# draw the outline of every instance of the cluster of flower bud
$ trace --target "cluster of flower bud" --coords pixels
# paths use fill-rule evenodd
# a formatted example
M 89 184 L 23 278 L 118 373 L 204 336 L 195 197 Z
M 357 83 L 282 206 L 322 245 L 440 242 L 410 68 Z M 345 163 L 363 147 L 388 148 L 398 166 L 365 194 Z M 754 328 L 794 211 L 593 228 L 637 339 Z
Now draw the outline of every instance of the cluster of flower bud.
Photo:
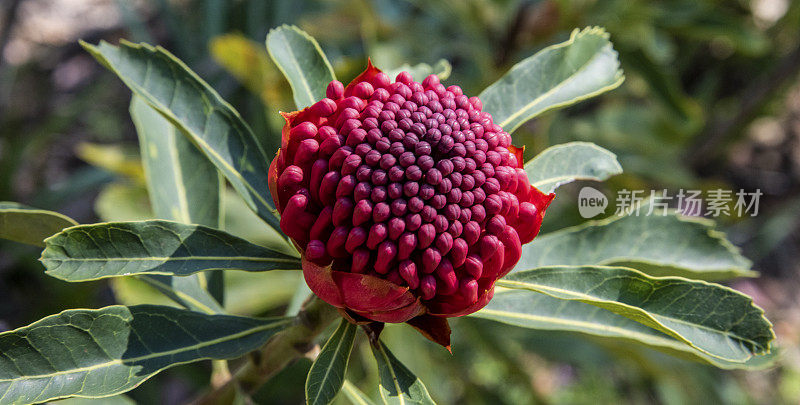
M 521 151 L 511 145 L 511 138 L 483 109 L 478 97 L 467 97 L 458 86 L 445 87 L 434 74 L 421 83 L 413 81 L 409 73 L 401 72 L 393 83 L 386 74 L 371 68 L 345 89 L 339 81 L 329 83 L 327 97 L 301 112 L 288 115 L 282 147 L 272 166 L 276 180 L 273 196 L 281 216 L 281 228 L 304 252 L 304 259 L 335 271 L 368 275 L 386 280 L 411 291 L 431 313 L 443 316 L 459 316 L 479 309 L 490 299 L 495 281 L 507 273 L 520 260 L 521 244 L 531 241 L 538 232 L 543 212 L 552 196 L 546 196 L 531 186 L 522 167 Z

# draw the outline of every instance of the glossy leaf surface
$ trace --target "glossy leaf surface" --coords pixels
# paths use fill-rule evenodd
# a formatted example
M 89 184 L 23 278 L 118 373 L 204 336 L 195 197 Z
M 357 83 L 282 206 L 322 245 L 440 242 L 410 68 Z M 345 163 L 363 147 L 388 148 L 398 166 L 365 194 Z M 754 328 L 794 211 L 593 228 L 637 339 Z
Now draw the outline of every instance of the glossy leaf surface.
M 259 347 L 276 332 L 290 325 L 293 320 L 286 318 L 261 319 L 220 315 L 209 315 L 163 306 L 142 305 L 132 307 L 112 306 L 97 310 L 70 310 L 47 317 L 28 326 L 0 334 L 0 403 L 33 403 L 72 396 L 91 397 L 102 397 L 124 392 L 133 388 L 163 369 L 174 365 L 206 359 L 224 359 L 235 358 Z

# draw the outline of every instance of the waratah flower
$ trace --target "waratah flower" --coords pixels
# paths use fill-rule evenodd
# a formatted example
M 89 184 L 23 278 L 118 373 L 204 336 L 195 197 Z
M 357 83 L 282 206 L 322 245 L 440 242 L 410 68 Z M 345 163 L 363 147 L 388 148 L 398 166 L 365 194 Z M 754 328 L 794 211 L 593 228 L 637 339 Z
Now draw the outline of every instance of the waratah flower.
M 554 196 L 532 187 L 523 168 L 522 150 L 511 145 L 511 137 L 496 124 L 477 97 L 467 97 L 458 86 L 445 87 L 434 74 L 421 83 L 413 81 L 409 72 L 398 73 L 395 82 L 369 63 L 367 69 L 346 87 L 336 80 L 327 85 L 327 97 L 300 111 L 286 114 L 281 147 L 269 170 L 271 194 L 281 217 L 280 226 L 301 251 L 305 281 L 319 298 L 338 308 L 352 321 L 408 322 L 442 344 L 450 341 L 446 318 L 470 314 L 484 307 L 492 298 L 495 281 L 509 272 L 521 257 L 521 245 L 530 242 L 538 233 L 545 210 Z

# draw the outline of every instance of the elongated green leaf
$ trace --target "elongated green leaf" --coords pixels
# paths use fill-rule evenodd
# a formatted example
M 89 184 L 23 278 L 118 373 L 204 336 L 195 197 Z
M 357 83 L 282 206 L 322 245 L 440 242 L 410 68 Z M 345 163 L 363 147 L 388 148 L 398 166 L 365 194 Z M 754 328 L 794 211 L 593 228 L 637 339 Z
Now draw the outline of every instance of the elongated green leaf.
M 255 213 L 248 209 L 245 203 L 239 195 L 231 190 L 226 190 L 223 200 L 225 214 L 223 230 L 257 244 L 299 258 L 300 255 L 296 248 L 286 237 L 280 229 L 269 228 L 265 228 Z
M 148 197 L 146 188 L 142 185 L 134 184 L 127 181 L 118 181 L 106 185 L 100 192 L 95 200 L 94 211 L 102 221 L 135 221 L 153 219 L 153 215 Z
M 445 59 L 441 59 L 433 65 L 422 63 L 414 65 L 404 64 L 396 68 L 387 70 L 385 72 L 391 79 L 395 78 L 397 74 L 404 71 L 409 72 L 415 81 L 421 82 L 432 73 L 438 76 L 440 80 L 445 80 L 450 76 L 452 69 L 451 64 Z
M 382 400 L 386 404 L 435 404 L 430 395 L 425 385 L 390 352 L 383 342 L 379 341 L 377 345 L 372 345 L 372 351 L 377 362 L 380 379 L 380 392 Z
M 607 33 L 601 28 L 593 27 L 573 31 L 568 41 L 548 47 L 516 64 L 504 76 L 484 90 L 479 97 L 483 101 L 484 110 L 492 114 L 495 122 L 510 133 L 517 129 L 520 125 L 547 110 L 567 106 L 616 88 L 623 82 L 624 77 L 619 67 L 617 52 L 613 49 Z
M 221 198 L 220 194 L 222 179 L 214 166 L 177 128 L 140 98 L 134 95 L 130 107 L 130 112 L 139 137 L 142 161 L 146 175 L 148 192 L 153 210 L 157 218 L 212 227 L 220 227 Z
M 109 280 L 117 303 L 129 306 L 145 304 L 170 305 L 176 303 L 185 308 L 204 313 L 222 313 L 246 316 L 252 316 L 278 310 L 290 300 L 292 293 L 300 284 L 305 285 L 302 272 L 254 272 L 228 271 L 225 278 L 226 296 L 224 311 L 211 296 L 193 296 L 183 289 L 179 289 L 173 284 L 189 277 L 172 277 L 153 275 L 135 277 L 114 277 Z M 287 316 L 294 316 L 296 313 Z
M 134 148 L 127 145 L 113 144 L 98 144 L 87 142 L 82 142 L 75 147 L 75 154 L 82 160 L 93 166 L 101 168 L 125 178 L 132 180 L 138 183 L 143 182 L 144 178 L 144 172 Z
M 744 363 L 730 362 L 712 357 L 663 333 L 627 318 L 601 308 L 577 301 L 557 299 L 547 295 L 527 290 L 506 290 L 497 292 L 492 300 L 485 308 L 471 315 L 472 316 L 532 329 L 569 331 L 644 345 L 675 356 L 700 362 L 726 369 L 748 369 L 761 368 L 770 364 L 767 360 L 775 360 L 771 354 L 756 356 Z
M 30 207 L 14 202 L 0 202 L 0 238 L 27 244 L 44 247 L 44 239 L 55 234 L 67 227 L 78 225 L 75 221 L 68 217 L 59 213 Z
M 326 97 L 326 89 L 329 82 L 335 80 L 334 72 L 324 53 L 315 39 L 302 30 L 295 26 L 284 25 L 269 31 L 267 36 L 266 45 L 269 55 L 284 75 L 292 88 L 296 106 L 299 110 L 307 107 Z
M 127 396 L 121 394 L 115 396 L 100 398 L 84 398 L 76 397 L 59 400 L 58 405 L 136 405 L 136 402 Z
M 305 384 L 306 396 L 306 403 L 313 405 L 327 405 L 332 401 L 341 389 L 343 384 L 347 367 L 354 342 L 357 326 L 342 318 L 340 325 L 329 339 L 312 365 Z
M 281 74 L 272 63 L 265 47 L 262 43 L 251 40 L 246 35 L 239 33 L 227 33 L 213 39 L 209 45 L 209 50 L 215 62 L 224 68 L 251 92 L 259 96 L 265 105 L 275 107 L 282 104 L 281 95 Z M 282 123 L 282 117 L 276 116 L 274 121 Z
M 158 295 L 162 293 L 185 308 L 207 313 L 223 313 L 222 307 L 203 286 L 207 284 L 206 278 L 201 278 L 197 275 L 173 278 L 169 276 L 153 275 L 140 275 L 141 280 L 158 290 L 154 291 L 136 280 L 119 278 L 111 285 L 118 303 L 129 305 L 142 304 L 165 304 Z M 144 186 L 134 185 L 118 182 L 106 186 L 99 195 L 95 205 L 95 210 L 102 220 L 108 222 L 133 221 L 147 220 L 154 217 L 147 196 L 147 191 Z M 251 215 L 255 216 L 247 208 L 241 207 Z M 253 218 L 257 223 L 259 219 Z
M 553 266 L 513 273 L 498 281 L 497 285 L 510 288 L 531 290 L 562 299 L 579 301 L 605 309 L 639 322 L 675 338 L 710 356 L 732 362 L 745 362 L 755 355 L 768 353 L 774 336 L 770 323 L 763 315 L 763 311 L 754 305 L 751 298 L 734 290 L 720 285 L 674 277 L 655 278 L 630 268 L 591 266 Z
M 743 276 L 754 276 L 758 274 L 750 270 L 751 263 L 719 232 L 714 231 L 712 221 L 686 218 L 669 212 L 664 215 L 658 211 L 646 216 L 644 212 L 639 215 L 631 215 L 592 222 L 537 237 L 535 242 L 524 246 L 521 260 L 514 269 L 521 270 L 554 265 L 621 265 L 635 268 L 655 276 L 682 276 L 695 279 L 718 280 Z
M 525 165 L 525 170 L 532 185 L 546 193 L 552 192 L 561 185 L 578 180 L 589 180 L 602 181 L 614 175 L 622 173 L 622 168 L 613 153 L 592 143 L 584 142 L 570 142 L 548 148 L 540 153 Z
M 28 326 L 0 334 L 0 403 L 34 403 L 72 396 L 89 397 L 108 396 L 128 391 L 158 372 L 170 366 L 207 359 L 228 359 L 238 357 L 261 346 L 274 334 L 293 323 L 290 318 L 259 319 L 222 315 L 208 315 L 170 307 L 145 305 L 129 307 L 112 306 L 97 310 L 70 310 L 47 317 Z
M 374 402 L 365 394 L 353 384 L 349 381 L 345 379 L 342 389 L 342 391 L 353 405 L 372 405 Z
M 227 103 L 206 83 L 174 56 L 162 48 L 122 41 L 118 47 L 102 42 L 97 46 L 81 43 L 94 57 L 113 72 L 137 95 L 172 123 L 197 146 L 227 179 L 248 204 L 262 219 L 275 228 L 279 228 L 278 220 L 271 209 L 267 175 L 268 161 L 264 152 L 248 126 L 234 109 Z
M 294 316 L 298 314 L 301 309 L 302 305 L 313 293 L 305 282 L 301 282 L 297 287 L 294 292 L 287 306 L 285 313 L 286 316 Z
M 218 228 L 222 223 L 222 193 L 224 186 L 224 180 L 211 162 L 171 123 L 148 105 L 138 96 L 134 95 L 131 100 L 130 113 L 138 134 L 141 153 L 141 158 L 152 208 L 157 218 Z M 212 295 L 216 301 L 223 302 L 223 272 L 214 272 L 193 274 L 181 280 L 170 281 L 164 278 L 160 281 L 176 290 L 191 296 L 196 300 L 210 305 Z
M 207 289 L 207 279 L 203 277 L 197 277 L 201 274 L 197 273 L 189 276 L 179 277 L 160 275 L 141 275 L 142 280 L 185 308 L 209 314 L 220 314 L 226 312 L 220 303 L 211 295 Z
M 250 271 L 289 270 L 300 268 L 298 259 L 253 244 L 224 232 L 203 226 L 182 224 L 168 221 L 154 220 L 138 222 L 101 223 L 69 228 L 46 240 L 46 247 L 40 259 L 51 276 L 69 281 L 84 281 L 109 277 L 144 274 L 179 275 L 183 276 L 206 270 L 231 269 Z

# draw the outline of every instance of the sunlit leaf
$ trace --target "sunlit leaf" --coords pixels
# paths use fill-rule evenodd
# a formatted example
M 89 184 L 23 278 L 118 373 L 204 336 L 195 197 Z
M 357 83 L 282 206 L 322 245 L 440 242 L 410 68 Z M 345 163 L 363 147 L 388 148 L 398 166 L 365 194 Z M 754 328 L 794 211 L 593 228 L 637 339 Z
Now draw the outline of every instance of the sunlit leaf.
M 209 314 L 220 314 L 226 312 L 220 303 L 208 292 L 208 278 L 195 274 L 189 276 L 177 277 L 162 275 L 151 274 L 141 275 L 140 279 L 146 283 L 185 308 Z
M 561 299 L 578 301 L 602 308 L 641 323 L 677 339 L 710 356 L 731 362 L 746 362 L 755 355 L 768 353 L 774 336 L 770 323 L 763 315 L 763 310 L 754 305 L 751 298 L 734 290 L 720 285 L 674 277 L 654 278 L 635 270 L 621 267 L 557 266 L 515 272 L 498 281 L 497 285 L 509 288 L 530 290 Z
M 391 79 L 395 78 L 397 74 L 404 71 L 409 72 L 415 81 L 421 82 L 432 73 L 438 76 L 441 81 L 445 80 L 450 76 L 452 69 L 451 64 L 445 59 L 441 59 L 433 65 L 425 63 L 415 64 L 417 65 L 404 64 L 396 68 L 385 70 L 385 72 Z
M 64 229 L 78 224 L 74 220 L 60 213 L 30 207 L 14 202 L 0 202 L 0 238 L 42 247 L 45 246 L 44 239 Z
M 120 394 L 109 397 L 97 398 L 84 398 L 76 397 L 59 400 L 58 405 L 136 405 L 136 402 L 128 396 Z
M 224 180 L 212 163 L 172 124 L 135 94 L 131 99 L 130 114 L 137 130 L 149 198 L 156 218 L 176 221 L 188 224 L 197 224 L 218 228 L 222 221 L 222 194 L 225 184 Z M 159 280 L 160 284 L 167 285 L 177 290 L 176 294 L 187 294 L 196 300 L 210 305 L 211 297 L 221 303 L 224 299 L 222 286 L 224 275 L 220 272 L 210 272 L 191 275 L 182 280 L 170 280 L 164 277 Z M 221 309 L 220 305 L 213 306 Z
M 383 343 L 379 341 L 376 345 L 371 346 L 375 358 L 377 362 L 380 379 L 380 392 L 382 400 L 386 404 L 435 404 L 424 384 L 393 355 Z
M 138 133 L 142 160 L 147 180 L 147 186 L 153 211 L 157 218 L 213 227 L 218 227 L 220 222 L 220 191 L 223 180 L 214 166 L 177 128 L 138 96 L 133 96 L 129 110 Z
M 329 339 L 312 365 L 305 384 L 306 398 L 306 403 L 312 405 L 326 405 L 332 401 L 341 389 L 345 378 L 345 374 L 354 342 L 357 326 L 342 318 L 339 326 Z
M 298 109 L 303 109 L 326 97 L 326 90 L 328 83 L 336 79 L 333 70 L 324 53 L 315 39 L 295 26 L 284 25 L 270 30 L 266 40 L 266 46 L 270 56 L 289 82 L 293 91 L 295 104 Z
M 494 297 L 485 308 L 471 315 L 472 316 L 537 330 L 556 330 L 576 332 L 600 337 L 641 344 L 672 355 L 712 365 L 723 369 L 760 368 L 769 365 L 769 360 L 774 360 L 773 354 L 756 356 L 743 363 L 727 361 L 710 356 L 670 336 L 630 319 L 601 308 L 578 301 L 557 299 L 541 293 L 524 290 L 503 290 L 495 293 Z
M 552 192 L 561 185 L 578 180 L 589 180 L 602 181 L 614 175 L 622 173 L 622 168 L 613 153 L 592 143 L 584 142 L 571 142 L 547 148 L 531 160 L 525 164 L 525 170 L 532 185 L 546 193 Z
M 492 114 L 494 122 L 510 133 L 517 129 L 520 125 L 547 110 L 567 106 L 616 88 L 623 82 L 624 77 L 619 67 L 617 52 L 613 49 L 607 33 L 602 28 L 593 27 L 573 31 L 568 41 L 548 47 L 516 64 L 504 76 L 484 90 L 479 97 L 483 101 L 484 110 Z
M 371 405 L 375 403 L 365 394 L 353 384 L 349 381 L 345 379 L 342 389 L 342 391 L 348 399 L 353 405 Z
M 266 229 L 255 213 L 248 209 L 244 200 L 236 193 L 231 190 L 226 190 L 224 197 L 224 221 L 223 230 L 234 235 L 268 248 L 299 258 L 299 254 L 297 250 L 280 231 L 270 227 Z
M 83 46 L 99 61 L 113 72 L 137 95 L 174 125 L 195 144 L 228 180 L 247 203 L 262 219 L 275 228 L 279 228 L 278 220 L 271 209 L 267 175 L 268 161 L 264 152 L 248 126 L 234 109 L 227 103 L 206 83 L 174 56 L 162 48 L 122 41 L 119 47 L 102 42 L 97 46 L 82 42 Z
M 686 218 L 673 213 L 663 213 L 655 210 L 650 215 L 646 215 L 649 208 L 645 207 L 639 215 L 616 216 L 605 220 L 588 222 L 578 226 L 539 236 L 534 242 L 523 247 L 522 257 L 514 270 L 523 270 L 554 265 L 626 265 L 656 276 L 681 276 L 698 279 L 717 280 L 743 276 L 753 276 L 758 274 L 750 270 L 751 264 L 721 233 L 713 229 L 713 222 L 707 220 Z
M 94 209 L 96 214 L 104 221 L 114 222 L 121 221 L 139 221 L 153 218 L 153 214 L 144 185 L 127 182 L 119 181 L 107 185 L 102 189 L 95 200 Z
M 67 311 L 47 317 L 28 326 L 0 334 L 0 403 L 34 403 L 72 396 L 91 397 L 103 397 L 128 391 L 167 367 L 207 359 L 228 359 L 238 357 L 261 346 L 274 334 L 293 323 L 290 318 L 273 318 L 261 319 L 221 315 L 208 315 L 169 307 L 145 305 L 132 307 L 112 306 L 97 310 L 80 309 Z
M 231 269 L 251 271 L 300 269 L 298 259 L 253 244 L 224 232 L 203 226 L 182 224 L 168 221 L 153 220 L 138 222 L 103 223 L 73 227 L 46 240 L 47 245 L 40 259 L 46 268 L 49 275 L 69 281 L 83 281 L 109 277 L 144 274 L 178 275 L 183 276 L 206 270 Z
M 279 74 L 272 65 L 266 50 L 262 44 L 253 41 L 241 34 L 231 33 L 214 38 L 210 44 L 211 54 L 215 61 L 221 65 L 249 90 L 255 94 L 259 95 L 264 102 L 270 105 L 279 101 L 278 86 Z
M 117 145 L 105 145 L 83 142 L 78 145 L 75 151 L 77 156 L 91 165 L 105 169 L 109 171 L 123 176 L 135 181 L 141 182 L 144 178 L 144 174 L 141 166 L 138 161 L 138 156 L 128 148 Z
M 306 286 L 302 272 L 240 272 L 226 272 L 226 297 L 225 308 L 229 313 L 240 315 L 255 315 L 279 309 L 289 303 L 295 291 Z M 297 315 L 296 311 L 292 314 L 286 313 L 287 316 Z

